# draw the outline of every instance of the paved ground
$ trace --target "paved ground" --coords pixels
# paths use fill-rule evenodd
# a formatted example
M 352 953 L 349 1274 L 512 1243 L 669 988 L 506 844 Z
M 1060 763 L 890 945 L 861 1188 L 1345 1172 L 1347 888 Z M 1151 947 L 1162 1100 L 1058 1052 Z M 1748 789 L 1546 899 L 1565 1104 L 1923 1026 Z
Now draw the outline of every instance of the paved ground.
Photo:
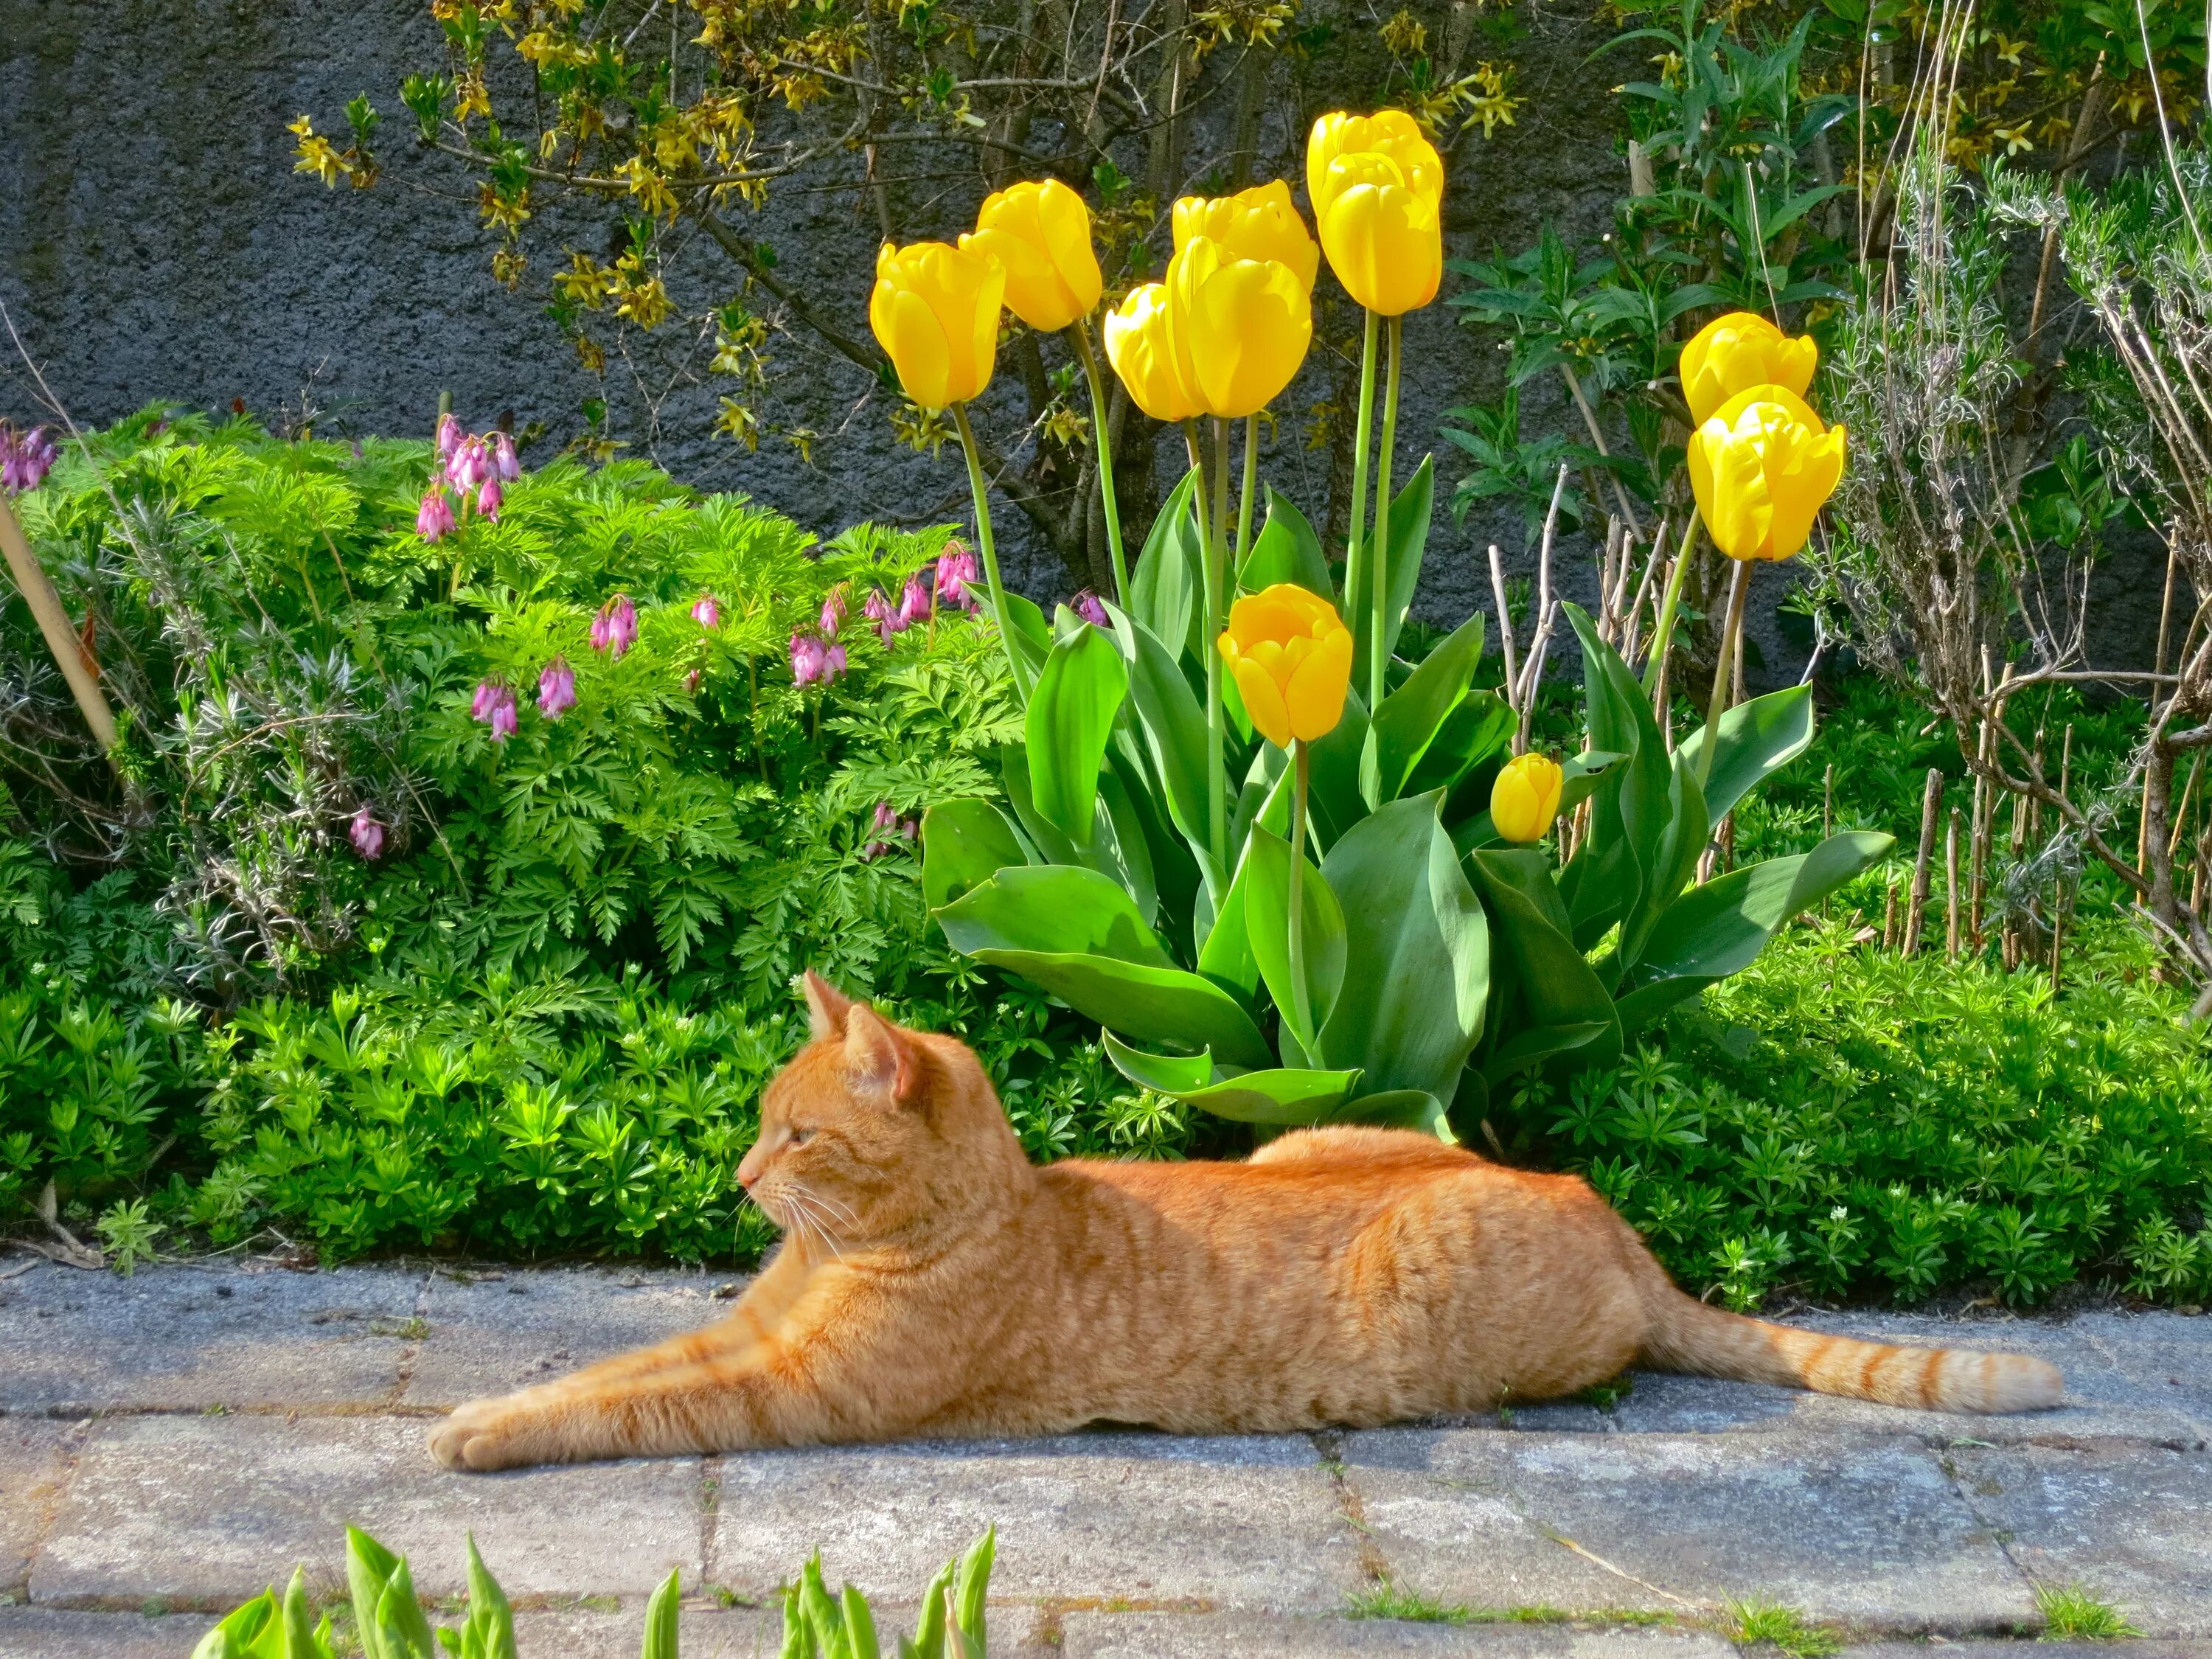
M 428 1420 L 447 1407 L 708 1321 L 735 1287 L 708 1276 L 605 1271 L 488 1272 L 369 1267 L 307 1274 L 252 1264 L 149 1269 L 128 1280 L 40 1263 L 0 1282 L 0 1659 L 183 1659 L 209 1620 L 301 1564 L 328 1593 L 342 1586 L 342 1525 L 354 1521 L 410 1555 L 417 1587 L 434 1599 L 460 1589 L 465 1530 L 524 1613 L 525 1659 L 635 1654 L 644 1594 L 673 1567 L 688 1590 L 685 1659 L 776 1652 L 771 1595 L 809 1552 L 894 1609 L 989 1521 L 1000 1526 L 993 1648 L 1097 1659 L 1317 1659 L 1370 1655 L 1720 1659 L 1730 1598 L 1785 1605 L 1871 1658 L 1930 1653 L 1933 1641 L 1996 1656 L 2044 1628 L 2038 1590 L 2082 1586 L 2142 1632 L 2130 1659 L 2212 1654 L 2212 1318 L 2096 1313 L 2061 1323 L 1852 1315 L 1812 1318 L 1820 1328 L 2041 1354 L 2066 1370 L 2066 1406 L 2028 1419 L 1923 1414 L 1711 1381 L 1641 1376 L 1613 1410 L 1553 1406 L 1460 1424 L 1332 1435 L 1191 1439 L 1109 1432 L 1039 1442 L 748 1455 L 468 1477 L 435 1469 L 422 1448 Z M 1356 1600 L 1387 1589 L 1425 1600 L 1455 1622 L 1349 1618 Z

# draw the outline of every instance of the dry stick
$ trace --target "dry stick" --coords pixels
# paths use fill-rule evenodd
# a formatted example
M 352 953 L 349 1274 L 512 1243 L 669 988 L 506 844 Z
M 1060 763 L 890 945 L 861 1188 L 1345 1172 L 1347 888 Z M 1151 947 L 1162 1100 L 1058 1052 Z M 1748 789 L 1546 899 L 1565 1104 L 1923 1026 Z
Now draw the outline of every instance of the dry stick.
M 1636 593 L 1627 610 L 1628 632 L 1626 644 L 1621 654 L 1632 665 L 1641 640 L 1641 622 L 1644 607 L 1653 589 L 1655 577 L 1663 563 L 1668 527 L 1668 521 L 1662 518 L 1656 532 Z
M 2064 937 L 2072 907 L 2072 891 L 2062 874 L 2057 878 L 2054 898 L 2049 984 L 2051 994 L 2056 997 L 2062 987 L 2062 963 Z M 2074 727 L 2070 723 L 2065 727 L 2062 744 L 2062 760 L 2059 793 L 2063 799 L 2068 797 L 2070 783 L 2070 763 Z
M 1995 793 L 1983 772 L 1978 769 L 1974 782 L 1970 857 L 1969 936 L 1973 949 L 1978 953 L 1984 943 L 1988 864 Z M 1978 731 L 1978 757 L 1984 767 L 1993 761 L 1994 728 L 1985 716 Z
M 1540 549 L 1538 603 L 1528 658 L 1522 667 L 1522 684 L 1520 696 L 1521 722 L 1516 753 L 1526 752 L 1531 732 L 1534 697 L 1537 692 L 1557 611 L 1552 597 L 1551 565 L 1557 518 L 1569 469 L 1562 463 L 1545 522 Z
M 1898 890 L 1896 883 L 1893 880 L 1887 884 L 1886 892 L 1881 947 L 1886 952 L 1896 949 L 1898 915 L 1897 903 Z
M 1929 892 L 1936 832 L 1942 794 L 1943 777 L 1940 769 L 1932 768 L 1928 772 L 1923 799 L 1920 835 L 1902 944 L 1902 953 L 1908 957 L 1917 955 Z
M 88 662 L 56 588 L 33 551 L 10 504 L 0 496 L 0 550 L 94 738 L 119 777 L 122 772 L 114 752 L 118 735 L 113 714 Z
M 1500 553 L 1496 544 L 1490 544 L 1488 556 L 1498 623 L 1504 677 L 1502 688 L 1510 709 L 1518 713 L 1515 700 L 1516 682 L 1516 648 Z
M 1961 811 L 1955 805 L 1950 809 L 1947 828 L 1945 855 L 1946 867 L 1945 912 L 1947 957 L 1954 962 L 1960 955 L 1961 944 L 1962 908 L 1959 890 L 1960 876 L 1959 847 Z
M 2194 758 L 2175 817 L 2173 828 L 2167 847 L 2167 857 L 2170 862 L 2177 851 L 2183 835 L 2195 789 L 2204 760 L 2204 751 L 2200 749 Z

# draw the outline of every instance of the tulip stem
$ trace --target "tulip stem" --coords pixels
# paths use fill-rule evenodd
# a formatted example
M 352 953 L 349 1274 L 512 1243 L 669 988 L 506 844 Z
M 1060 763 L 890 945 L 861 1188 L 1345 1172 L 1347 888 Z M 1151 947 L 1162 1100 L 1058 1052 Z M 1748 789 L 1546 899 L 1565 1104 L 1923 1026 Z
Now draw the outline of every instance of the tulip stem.
M 1375 520 L 1370 567 L 1373 574 L 1369 710 L 1379 710 L 1385 695 L 1386 665 L 1389 656 L 1389 607 L 1392 462 L 1401 380 L 1401 319 L 1395 315 L 1389 319 L 1387 379 L 1376 472 Z
M 1224 667 L 1218 641 L 1225 626 L 1224 574 L 1228 507 L 1228 428 L 1225 420 L 1214 419 L 1213 505 L 1206 540 L 1203 594 L 1206 620 L 1201 640 L 1207 678 L 1209 848 L 1222 879 L 1228 879 L 1229 865 Z M 1200 494 L 1206 481 L 1201 473 Z
M 1303 935 L 1303 900 L 1309 779 L 1309 745 L 1304 738 L 1294 738 L 1291 751 L 1294 777 L 1290 838 L 1291 866 L 1287 913 L 1289 972 L 1296 1029 L 1300 1046 L 1311 1048 L 1307 1038 L 1313 1035 L 1309 990 L 1305 974 Z
M 1698 508 L 1692 504 L 1685 525 L 1682 540 L 1665 588 L 1658 617 L 1655 624 L 1644 680 L 1644 689 L 1647 696 L 1656 694 L 1670 646 L 1680 598 L 1700 521 Z
M 1236 555 L 1232 574 L 1240 574 L 1249 549 L 1254 501 L 1256 486 L 1256 464 L 1259 416 L 1256 412 L 1246 416 L 1240 504 L 1238 514 Z
M 1702 790 L 1709 779 L 1718 740 L 1718 722 L 1730 704 L 1733 684 L 1735 646 L 1743 623 L 1752 562 L 1740 559 L 1735 565 L 1709 707 L 1705 736 L 1698 758 L 1696 781 Z
M 1208 544 L 1207 515 L 1202 448 L 1195 418 L 1184 420 L 1180 426 L 1185 437 L 1190 470 L 1200 476 L 1192 493 L 1191 504 L 1200 532 L 1202 547 Z
M 1130 585 L 1114 478 L 1106 398 L 1100 368 L 1090 340 L 1087 319 L 1079 318 L 1071 330 L 1086 375 L 1093 414 L 1093 432 L 1105 526 L 1115 582 L 1116 604 L 1126 607 L 1129 604 Z
M 978 544 L 995 623 L 1000 630 L 1011 674 L 1024 708 L 1030 701 L 1030 686 L 1024 663 L 1012 639 L 1012 624 L 1000 575 L 988 504 L 988 492 L 975 441 L 964 404 L 956 403 L 951 405 L 966 460 L 974 506 Z
M 1364 535 L 1370 446 L 1371 441 L 1378 317 L 1371 309 L 1365 315 L 1353 463 L 1345 592 L 1346 608 L 1355 600 L 1370 563 L 1370 552 Z

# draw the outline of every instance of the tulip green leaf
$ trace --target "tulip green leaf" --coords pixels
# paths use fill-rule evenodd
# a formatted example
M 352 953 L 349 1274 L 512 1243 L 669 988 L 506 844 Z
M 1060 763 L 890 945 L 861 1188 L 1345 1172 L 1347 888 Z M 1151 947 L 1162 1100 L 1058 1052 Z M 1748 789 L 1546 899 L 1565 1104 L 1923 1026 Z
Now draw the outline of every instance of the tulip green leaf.
M 1293 584 L 1334 603 L 1337 598 L 1321 542 L 1307 520 L 1295 505 L 1270 485 L 1265 487 L 1267 510 L 1265 523 L 1237 573 L 1238 587 L 1247 594 L 1279 584 Z
M 1090 1018 L 1130 1036 L 1197 1050 L 1211 1048 L 1224 1063 L 1256 1067 L 1271 1064 L 1273 1058 L 1249 1015 L 1231 994 L 1208 979 L 1176 969 L 1127 896 L 1110 879 L 1074 866 L 1047 866 L 1005 870 L 935 915 L 953 947 L 977 959 L 1020 973 Z
M 1570 812 L 1590 797 L 1603 782 L 1611 769 L 1625 757 L 1612 752 L 1587 751 L 1564 763 L 1559 814 Z M 1454 845 L 1462 853 L 1503 844 L 1486 808 L 1453 829 Z M 1560 890 L 1566 894 L 1567 882 L 1563 874 Z M 1574 907 L 1571 895 L 1567 900 L 1571 915 Z M 1575 868 L 1571 862 L 1569 874 Z
M 948 1562 L 933 1577 L 923 1593 L 915 1635 L 911 1642 L 902 1641 L 900 1659 L 943 1659 L 950 1597 L 958 1563 Z
M 436 1659 L 440 1650 L 433 1631 L 416 1595 L 406 1561 L 403 1557 L 386 1584 L 375 1607 L 373 1626 L 380 1653 L 378 1659 Z
M 1389 561 L 1384 646 L 1386 653 L 1394 650 L 1419 580 L 1432 511 L 1433 459 L 1425 457 L 1413 477 L 1393 501 L 1389 519 Z M 1373 567 L 1362 546 L 1347 565 L 1347 589 L 1343 614 L 1355 637 L 1354 684 L 1364 687 L 1370 684 L 1368 663 L 1371 652 Z
M 1457 1144 L 1457 1137 L 1451 1128 L 1444 1103 L 1425 1090 L 1399 1090 L 1358 1097 L 1340 1109 L 1334 1121 L 1423 1131 L 1448 1144 Z
M 1528 849 L 1475 850 L 1467 860 L 1493 923 L 1501 951 L 1510 960 L 1528 1028 L 1559 1028 L 1595 1024 L 1604 1029 L 1574 1047 L 1589 1065 L 1611 1065 L 1619 1056 L 1621 1036 L 1612 996 L 1573 940 L 1571 920 L 1542 853 Z
M 1241 861 L 1218 914 L 1213 918 L 1196 960 L 1199 973 L 1237 994 L 1247 1006 L 1256 1003 L 1261 981 L 1259 963 L 1250 945 L 1246 911 L 1246 865 L 1249 860 Z
M 951 1624 L 953 1632 L 969 1641 L 980 1656 L 987 1649 L 986 1604 L 988 1581 L 995 1559 L 995 1525 L 992 1525 L 960 1558 L 952 1601 Z
M 1130 610 L 1173 654 L 1203 660 L 1200 633 L 1204 610 L 1202 549 L 1192 500 L 1199 475 L 1195 469 L 1187 472 L 1163 503 L 1131 575 Z
M 1187 1057 L 1155 1054 L 1131 1048 L 1108 1032 L 1103 1042 L 1111 1062 L 1132 1082 L 1226 1118 L 1248 1122 L 1282 1126 L 1304 1126 L 1327 1121 L 1358 1085 L 1359 1072 L 1273 1067 L 1248 1071 L 1215 1066 L 1210 1054 Z
M 1620 1012 L 1624 1027 L 1636 1030 L 1680 1000 L 1751 964 L 1780 927 L 1880 861 L 1894 844 L 1887 835 L 1856 831 L 1832 836 L 1808 854 L 1764 861 L 1717 878 L 1687 893 L 1662 915 L 1635 974 L 1641 982 L 1620 998 Z
M 925 811 L 921 829 L 923 891 L 927 906 L 933 910 L 958 898 L 1003 867 L 1024 866 L 1030 860 L 1001 807 L 981 799 L 969 798 L 936 803 Z
M 988 592 L 980 586 L 971 589 L 981 614 L 993 617 L 1033 679 L 1042 672 L 1054 642 L 1052 629 L 1041 608 L 1020 592 L 1006 592 L 1006 616 L 1000 618 L 994 611 Z
M 1096 819 L 1091 845 L 1080 847 L 1037 810 L 1033 800 L 1028 756 L 1024 745 L 1009 744 L 1000 747 L 1002 783 L 1021 831 L 1046 863 L 1086 867 L 1120 884 L 1138 903 L 1142 915 L 1152 915 L 1153 890 L 1148 860 L 1134 849 L 1123 848 L 1110 803 L 1103 834 Z M 1099 789 L 1107 790 L 1107 775 L 1101 775 Z
M 1287 943 L 1292 852 L 1285 840 L 1256 823 L 1250 834 L 1238 880 L 1244 888 L 1245 921 L 1249 946 L 1283 1021 L 1304 1054 L 1310 1054 L 1345 979 L 1346 949 L 1346 920 L 1334 894 L 1311 859 L 1302 860 L 1302 927 L 1307 1018 L 1301 1019 L 1297 1012 Z
M 1322 872 L 1339 902 L 1347 931 L 1344 984 L 1319 1035 L 1317 1059 L 1327 1068 L 1361 1068 L 1366 1085 L 1376 1093 L 1419 1088 L 1440 1098 L 1449 1096 L 1481 1031 L 1489 988 L 1490 942 L 1485 915 L 1437 817 L 1441 792 L 1387 804 L 1359 822 L 1329 850 Z
M 647 1605 L 641 1659 L 678 1659 L 678 1616 L 680 1606 L 678 1572 L 673 1571 L 654 1589 Z
M 1589 853 L 1589 865 L 1571 882 L 1576 936 L 1589 944 L 1615 921 L 1624 921 L 1624 932 L 1647 925 L 1656 909 L 1650 897 L 1678 861 L 1667 841 L 1681 799 L 1678 778 L 1641 687 L 1613 648 L 1601 639 L 1582 608 L 1568 603 L 1563 608 L 1581 643 L 1584 661 L 1587 741 L 1592 750 L 1618 753 L 1625 757 L 1594 795 Z M 1698 825 L 1696 836 L 1701 845 L 1705 827 Z
M 471 1659 L 517 1659 L 511 1606 L 500 1586 L 483 1564 L 471 1534 L 466 1537 L 466 1571 L 469 1595 L 466 1638 L 471 1646 Z
M 1080 623 L 1070 635 L 1054 644 L 1030 699 L 1025 727 L 1032 800 L 1037 812 L 1080 848 L 1090 847 L 1104 752 L 1128 688 L 1128 673 L 1120 652 L 1104 631 Z
M 1309 812 L 1322 848 L 1326 851 L 1366 816 L 1370 808 L 1361 792 L 1361 772 L 1369 722 L 1364 699 L 1357 687 L 1347 690 L 1340 721 L 1329 733 L 1308 744 L 1310 769 Z
M 1481 1066 L 1480 1077 L 1486 1088 L 1494 1089 L 1517 1072 L 1532 1069 L 1560 1054 L 1577 1051 L 1617 1034 L 1616 1022 L 1592 1020 L 1565 1024 L 1533 1026 L 1522 1030 L 1501 1044 Z
M 1449 714 L 1408 778 L 1399 787 L 1399 794 L 1423 793 L 1438 788 L 1451 790 L 1490 760 L 1503 756 L 1509 747 L 1518 722 L 1511 708 L 1498 693 L 1486 690 L 1468 691 Z M 1456 804 L 1448 800 L 1447 818 L 1450 817 Z
M 863 1594 L 849 1583 L 842 1590 L 841 1601 L 844 1620 L 844 1643 L 842 1659 L 880 1659 L 880 1650 L 872 1611 Z M 672 1640 L 665 1659 L 677 1659 Z M 657 1659 L 656 1656 L 647 1654 L 643 1659 Z
M 1131 705 L 1153 769 L 1164 785 L 1168 811 L 1177 830 L 1188 839 L 1203 843 L 1208 833 L 1207 731 L 1204 710 L 1173 652 L 1146 624 L 1109 604 L 1108 611 L 1127 671 Z
M 1481 657 L 1485 617 L 1478 611 L 1431 651 L 1396 690 L 1387 695 L 1371 720 L 1362 761 L 1362 794 L 1371 805 L 1395 799 L 1464 696 Z
M 1804 751 L 1814 738 L 1816 724 L 1811 685 L 1806 683 L 1749 700 L 1726 711 L 1719 722 L 1719 738 L 1703 792 L 1709 817 L 1716 823 L 1727 815 L 1742 798 L 1779 768 Z M 1708 728 L 1700 726 L 1676 749 L 1677 762 L 1694 777 L 1708 742 Z

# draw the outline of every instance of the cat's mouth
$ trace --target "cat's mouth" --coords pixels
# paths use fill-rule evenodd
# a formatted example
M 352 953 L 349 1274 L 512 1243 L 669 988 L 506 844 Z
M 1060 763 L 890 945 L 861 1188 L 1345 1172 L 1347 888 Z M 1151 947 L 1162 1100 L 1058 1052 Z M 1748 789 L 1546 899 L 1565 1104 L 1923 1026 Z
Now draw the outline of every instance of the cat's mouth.
M 842 1254 L 842 1237 L 859 1219 L 848 1204 L 794 1181 L 763 1182 L 751 1194 L 754 1202 L 783 1231 L 833 1254 Z

